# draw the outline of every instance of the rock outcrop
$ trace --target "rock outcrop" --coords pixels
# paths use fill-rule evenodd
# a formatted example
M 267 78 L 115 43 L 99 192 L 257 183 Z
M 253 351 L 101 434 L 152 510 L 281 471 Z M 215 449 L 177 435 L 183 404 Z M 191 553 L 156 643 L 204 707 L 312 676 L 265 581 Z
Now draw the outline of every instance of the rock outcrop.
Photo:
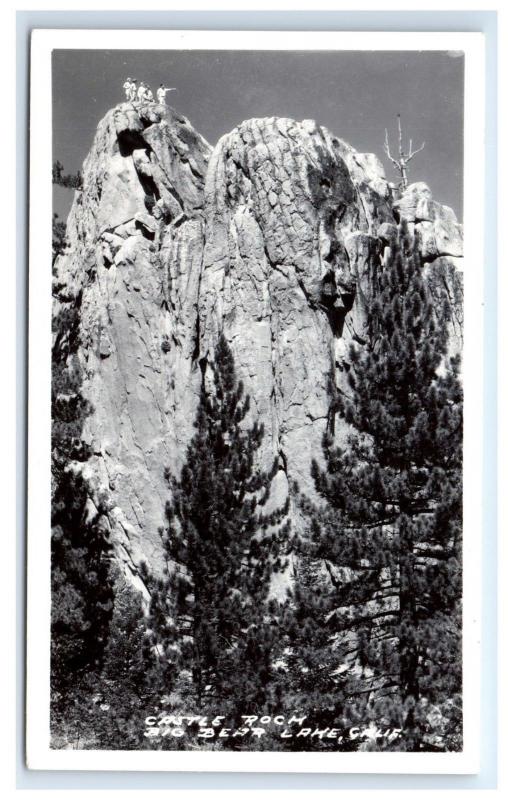
M 68 249 L 56 262 L 55 313 L 62 302 L 80 302 L 80 357 L 84 378 L 82 391 L 93 408 L 84 425 L 83 436 L 94 453 L 83 468 L 90 485 L 92 501 L 99 496 L 109 509 L 108 518 L 117 552 L 133 577 L 141 560 L 161 564 L 159 528 L 163 523 L 167 489 L 163 473 L 166 465 L 179 469 L 192 426 L 195 405 L 198 297 L 204 237 L 203 192 L 210 147 L 185 119 L 169 109 L 151 106 L 139 111 L 127 103 L 108 113 L 99 125 L 93 146 L 83 166 L 83 192 L 78 192 L 67 224 Z
M 331 385 L 342 381 L 350 340 L 362 341 L 373 266 L 380 262 L 395 225 L 403 218 L 420 234 L 426 271 L 437 302 L 445 290 L 452 304 L 451 326 L 457 350 L 461 329 L 461 279 L 462 233 L 452 210 L 435 202 L 425 184 L 413 184 L 400 196 L 395 194 L 376 155 L 359 153 L 314 122 L 272 118 L 248 120 L 221 139 L 213 150 L 186 120 L 170 108 L 152 105 L 140 108 L 125 103 L 110 111 L 99 124 L 95 141 L 83 169 L 83 190 L 77 192 L 67 226 L 68 250 L 56 262 L 54 313 L 64 304 L 80 303 L 80 360 L 84 375 L 82 392 L 93 406 L 82 431 L 93 452 L 82 468 L 89 482 L 91 501 L 104 503 L 118 556 L 134 582 L 140 560 L 148 560 L 156 571 L 163 564 L 159 533 L 167 497 L 164 468 L 179 472 L 190 436 L 201 375 L 212 356 L 218 333 L 224 331 L 235 355 L 238 372 L 251 398 L 251 412 L 265 423 L 265 436 L 260 456 L 265 467 L 279 459 L 271 501 L 277 507 L 291 494 L 294 480 L 311 496 L 310 459 L 321 457 L 321 438 L 330 421 Z M 292 505 L 289 512 L 298 528 L 298 510 Z

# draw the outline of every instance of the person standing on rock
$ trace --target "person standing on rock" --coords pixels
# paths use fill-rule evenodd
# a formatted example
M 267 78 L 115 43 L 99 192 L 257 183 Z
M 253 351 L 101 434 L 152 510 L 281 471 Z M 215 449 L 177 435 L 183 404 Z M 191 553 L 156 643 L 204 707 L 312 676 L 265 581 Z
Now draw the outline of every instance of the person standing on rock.
M 132 102 L 136 100 L 137 92 L 137 79 L 132 79 L 131 84 L 129 96 L 129 100 Z
M 126 98 L 128 100 L 132 99 L 131 98 L 132 88 L 132 79 L 128 76 L 125 82 L 124 81 L 123 88 L 125 92 Z
M 137 91 L 137 101 L 141 103 L 145 102 L 146 96 L 146 89 L 145 82 L 141 81 Z
M 165 97 L 166 93 L 170 91 L 176 91 L 176 88 L 168 88 L 166 87 L 161 83 L 157 91 L 157 96 L 158 102 L 161 106 L 166 104 Z
M 148 103 L 154 102 L 154 97 L 151 88 L 147 85 L 145 93 L 145 98 Z

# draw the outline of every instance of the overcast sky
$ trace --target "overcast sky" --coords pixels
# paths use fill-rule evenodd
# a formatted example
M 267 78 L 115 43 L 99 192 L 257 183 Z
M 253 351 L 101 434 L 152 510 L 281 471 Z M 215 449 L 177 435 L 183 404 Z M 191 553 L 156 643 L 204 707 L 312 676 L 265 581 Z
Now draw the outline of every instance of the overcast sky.
M 244 119 L 267 116 L 291 117 L 297 120 L 312 118 L 360 151 L 376 153 L 383 161 L 389 179 L 396 180 L 396 175 L 383 152 L 384 131 L 387 127 L 395 150 L 397 113 L 401 114 L 404 128 L 415 146 L 425 141 L 425 148 L 411 163 L 409 180 L 427 182 L 436 200 L 453 207 L 458 217 L 462 218 L 463 116 L 463 59 L 460 54 L 440 52 L 249 52 L 56 50 L 53 54 L 53 104 L 54 158 L 63 162 L 66 172 L 77 172 L 90 148 L 98 122 L 109 108 L 124 100 L 122 85 L 127 75 L 148 82 L 154 91 L 161 82 L 179 89 L 167 96 L 168 102 L 188 118 L 197 130 L 212 144 Z M 55 191 L 55 211 L 66 218 L 74 193 L 57 187 Z

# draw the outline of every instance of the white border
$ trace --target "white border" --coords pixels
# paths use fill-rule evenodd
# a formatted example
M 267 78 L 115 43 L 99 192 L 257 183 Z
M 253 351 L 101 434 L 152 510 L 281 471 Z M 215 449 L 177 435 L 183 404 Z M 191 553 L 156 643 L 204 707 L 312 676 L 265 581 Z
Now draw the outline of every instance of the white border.
M 479 767 L 479 731 L 482 499 L 481 472 L 483 440 L 482 408 L 483 338 L 484 41 L 481 33 L 418 33 L 234 31 L 38 30 L 32 34 L 31 69 L 29 351 L 28 573 L 27 622 L 27 763 L 30 769 L 97 770 L 222 771 L 475 774 Z M 465 391 L 464 544 L 464 751 L 460 753 L 301 753 L 102 751 L 50 750 L 49 745 L 50 499 L 51 237 L 52 189 L 49 174 L 51 159 L 51 51 L 56 48 L 121 49 L 298 50 L 462 50 L 466 54 L 464 163 L 465 299 L 464 387 Z

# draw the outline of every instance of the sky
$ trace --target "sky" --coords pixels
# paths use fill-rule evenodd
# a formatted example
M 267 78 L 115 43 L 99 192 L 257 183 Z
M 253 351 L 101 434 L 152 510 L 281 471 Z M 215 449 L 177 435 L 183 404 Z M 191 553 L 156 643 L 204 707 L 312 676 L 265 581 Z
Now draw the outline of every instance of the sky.
M 66 172 L 77 172 L 92 145 L 97 124 L 107 111 L 124 99 L 122 84 L 127 76 L 143 80 L 155 90 L 161 82 L 178 90 L 167 95 L 167 102 L 189 119 L 195 128 L 212 144 L 246 118 L 271 116 L 288 117 L 298 120 L 313 119 L 361 152 L 374 152 L 383 162 L 389 181 L 399 179 L 382 150 L 387 127 L 394 152 L 396 144 L 397 116 L 400 112 L 404 131 L 417 147 L 425 140 L 425 149 L 410 162 L 409 181 L 426 181 L 437 201 L 453 207 L 460 221 L 462 217 L 463 132 L 463 88 L 464 60 L 461 54 L 444 52 L 334 51 L 316 52 L 184 51 L 54 50 L 53 55 L 53 157 L 63 162 Z M 54 210 L 65 220 L 73 197 L 73 191 L 54 187 Z

